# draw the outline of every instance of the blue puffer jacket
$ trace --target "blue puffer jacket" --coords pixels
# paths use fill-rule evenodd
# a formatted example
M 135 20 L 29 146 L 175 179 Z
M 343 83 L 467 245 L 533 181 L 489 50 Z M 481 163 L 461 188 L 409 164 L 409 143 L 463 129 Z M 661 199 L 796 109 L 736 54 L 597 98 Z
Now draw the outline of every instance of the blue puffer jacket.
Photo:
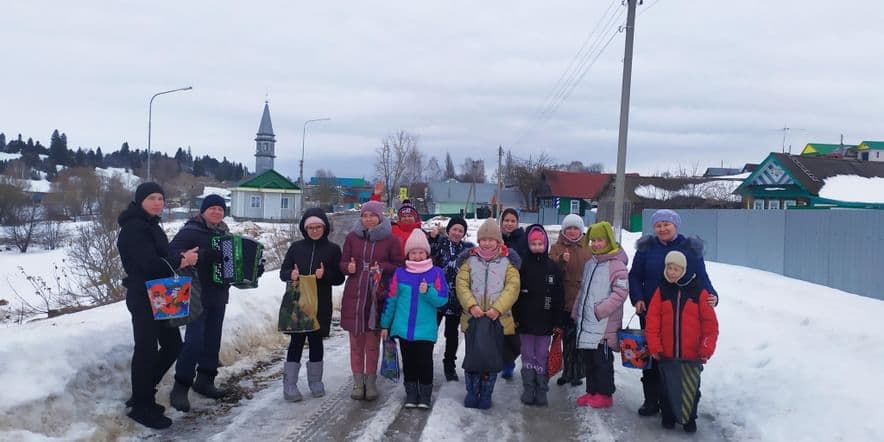
M 390 284 L 390 289 L 381 319 L 381 328 L 390 330 L 390 337 L 395 336 L 411 341 L 428 341 L 435 342 L 437 338 L 437 309 L 448 303 L 448 288 L 443 270 L 434 266 L 427 271 L 420 273 L 412 273 L 401 267 L 396 270 Z M 423 280 L 428 283 L 428 291 L 423 294 L 419 294 L 419 286 Z
M 695 237 L 687 238 L 679 233 L 674 240 L 666 244 L 662 243 L 655 235 L 644 235 L 636 242 L 636 250 L 629 275 L 629 292 L 630 300 L 633 305 L 640 301 L 644 301 L 648 305 L 655 290 L 663 278 L 665 256 L 671 251 L 679 251 L 685 254 L 688 266 L 687 274 L 695 273 L 702 287 L 706 289 L 710 294 L 717 294 L 707 274 L 703 257 L 703 241 Z

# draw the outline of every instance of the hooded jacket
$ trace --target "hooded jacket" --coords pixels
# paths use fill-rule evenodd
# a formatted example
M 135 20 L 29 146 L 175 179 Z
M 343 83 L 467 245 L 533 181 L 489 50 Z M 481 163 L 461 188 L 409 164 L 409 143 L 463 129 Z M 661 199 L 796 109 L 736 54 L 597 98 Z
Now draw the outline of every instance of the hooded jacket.
M 646 305 L 650 302 L 652 295 L 663 279 L 664 265 L 665 256 L 671 251 L 679 251 L 685 254 L 689 271 L 696 274 L 699 284 L 711 294 L 717 294 L 707 274 L 703 257 L 703 241 L 695 237 L 687 238 L 679 233 L 673 240 L 665 244 L 653 235 L 645 235 L 637 241 L 631 269 L 629 273 L 630 293 L 630 300 L 633 305 L 640 301 L 644 301 Z
M 127 304 L 128 308 L 150 309 L 145 282 L 149 280 L 173 276 L 173 269 L 177 269 L 181 262 L 181 254 L 170 254 L 168 238 L 159 224 L 160 220 L 158 216 L 149 215 L 141 206 L 132 202 L 118 217 L 118 223 L 121 228 L 117 241 L 117 246 L 122 264 L 126 274 L 123 280 L 123 284 L 127 289 Z
M 531 253 L 529 244 L 529 254 L 522 259 L 522 263 L 519 269 L 521 290 L 517 301 L 513 307 L 513 315 L 518 333 L 542 336 L 552 334 L 553 328 L 563 327 L 564 291 L 561 269 L 550 258 L 546 253 Z M 549 245 L 549 238 L 542 226 L 536 224 L 528 227 L 528 234 L 535 230 L 542 232 L 544 237 L 545 251 Z
M 368 322 L 372 302 L 377 302 L 383 299 L 386 293 L 384 289 L 396 268 L 403 264 L 403 248 L 397 237 L 393 236 L 389 218 L 383 217 L 378 225 L 370 229 L 365 229 L 358 218 L 352 231 L 346 236 L 339 264 L 340 271 L 348 276 L 342 298 L 341 325 L 343 329 L 360 335 L 370 329 Z M 378 263 L 382 273 L 380 289 L 370 294 L 370 267 Z M 355 259 L 356 271 L 353 275 L 347 272 L 351 258 Z
M 169 247 L 172 254 L 177 255 L 195 247 L 199 247 L 199 256 L 196 268 L 197 279 L 192 283 L 199 285 L 200 300 L 204 306 L 215 306 L 228 304 L 229 299 L 229 284 L 221 284 L 215 283 L 212 276 L 214 257 L 216 253 L 212 251 L 210 244 L 212 236 L 223 235 L 229 233 L 229 228 L 223 221 L 212 229 L 201 214 L 195 216 L 188 220 L 171 241 Z
M 709 294 L 694 274 L 686 275 L 676 283 L 670 283 L 664 279 L 653 295 L 647 313 L 645 331 L 648 343 L 648 348 L 651 353 L 662 353 L 665 358 L 690 359 L 709 359 L 715 351 L 718 334 L 718 321 L 714 310 L 707 302 Z
M 594 255 L 586 263 L 580 292 L 572 312 L 577 328 L 577 345 L 579 349 L 595 350 L 604 341 L 613 350 L 619 350 L 617 331 L 622 327 L 623 306 L 628 296 L 628 275 L 627 270 L 628 256 L 619 246 L 611 252 L 603 255 Z
M 280 269 L 280 279 L 284 282 L 291 282 L 291 275 L 294 265 L 298 266 L 299 274 L 306 275 L 313 275 L 322 264 L 324 271 L 323 278 L 317 280 L 318 311 L 317 315 L 320 325 L 321 336 L 329 336 L 332 311 L 332 287 L 343 283 L 345 278 L 340 266 L 342 252 L 340 247 L 328 239 L 332 228 L 325 212 L 319 208 L 310 208 L 305 212 L 300 221 L 299 228 L 304 239 L 292 243 L 287 251 Z M 304 222 L 311 217 L 318 217 L 326 224 L 322 238 L 315 240 L 310 239 Z
M 564 299 L 564 310 L 570 313 L 579 292 L 582 281 L 584 268 L 586 263 L 592 255 L 590 248 L 581 241 L 576 243 L 568 241 L 564 236 L 564 232 L 561 232 L 556 243 L 551 247 L 550 254 L 551 259 L 561 267 L 563 271 Z M 569 261 L 565 262 L 563 258 L 565 251 L 569 252 L 570 256 Z
M 509 233 L 504 233 L 501 231 L 505 246 L 509 249 L 511 256 L 515 254 L 521 258 L 528 255 L 528 246 L 527 237 L 525 231 L 522 227 L 517 227 L 515 230 Z M 516 264 L 517 270 L 521 262 L 522 261 L 518 261 L 519 264 Z
M 440 268 L 444 271 L 445 277 L 449 290 L 449 300 L 444 307 L 444 313 L 448 315 L 460 315 L 462 312 L 462 308 L 457 298 L 456 289 L 456 278 L 458 270 L 457 263 L 458 258 L 464 251 L 476 247 L 473 243 L 463 240 L 458 243 L 452 242 L 449 238 L 439 235 L 435 238 L 430 237 L 431 254 L 434 265 Z
M 504 335 L 515 335 L 515 327 L 511 310 L 518 298 L 520 289 L 520 281 L 517 265 L 519 261 L 515 255 L 511 256 L 507 247 L 501 244 L 499 254 L 489 262 L 478 255 L 478 247 L 467 250 L 462 253 L 458 260 L 460 264 L 456 280 L 457 296 L 463 309 L 461 317 L 461 330 L 465 332 L 468 327 L 468 322 L 470 317 L 469 308 L 478 305 L 484 312 L 494 307 L 500 314 L 499 319 L 504 329 Z

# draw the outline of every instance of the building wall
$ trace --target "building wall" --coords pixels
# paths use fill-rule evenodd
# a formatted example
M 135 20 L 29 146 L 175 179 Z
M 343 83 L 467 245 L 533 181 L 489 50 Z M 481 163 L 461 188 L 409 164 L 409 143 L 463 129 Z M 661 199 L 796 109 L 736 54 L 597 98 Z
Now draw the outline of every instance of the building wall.
M 705 256 L 707 260 L 760 269 L 878 299 L 884 299 L 884 292 L 880 289 L 884 284 L 884 254 L 880 253 L 884 246 L 884 237 L 876 230 L 868 227 L 884 225 L 884 211 L 878 210 L 701 210 L 678 210 L 683 222 L 678 232 L 688 236 L 699 236 L 705 243 Z M 653 230 L 650 220 L 654 210 L 644 210 L 643 215 L 643 231 L 650 234 Z M 715 274 L 711 272 L 710 277 L 714 286 Z M 727 299 L 728 294 L 722 294 L 722 300 Z
M 296 193 L 269 192 L 251 191 L 233 190 L 231 197 L 232 202 L 231 215 L 235 217 L 254 219 L 277 220 L 291 220 L 296 218 L 300 213 L 300 195 Z M 257 197 L 261 199 L 260 207 L 255 208 L 251 206 L 252 197 Z M 281 209 L 281 199 L 284 197 L 289 198 L 288 209 Z

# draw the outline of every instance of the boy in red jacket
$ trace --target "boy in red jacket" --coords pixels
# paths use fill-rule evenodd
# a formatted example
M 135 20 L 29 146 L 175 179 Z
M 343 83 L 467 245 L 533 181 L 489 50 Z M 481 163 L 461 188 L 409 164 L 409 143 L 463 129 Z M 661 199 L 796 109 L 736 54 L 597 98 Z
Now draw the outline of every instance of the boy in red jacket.
M 655 360 L 668 359 L 697 360 L 704 364 L 714 353 L 718 335 L 718 323 L 714 310 L 707 302 L 710 293 L 698 282 L 695 274 L 686 274 L 687 260 L 684 254 L 678 251 L 671 251 L 665 256 L 664 280 L 654 292 L 648 310 L 645 330 L 649 350 Z M 675 418 L 664 390 L 664 397 L 662 411 L 662 427 L 669 429 L 674 428 Z M 696 404 L 693 416 L 684 426 L 684 431 L 690 433 L 696 432 Z M 699 401 L 699 385 L 697 397 Z

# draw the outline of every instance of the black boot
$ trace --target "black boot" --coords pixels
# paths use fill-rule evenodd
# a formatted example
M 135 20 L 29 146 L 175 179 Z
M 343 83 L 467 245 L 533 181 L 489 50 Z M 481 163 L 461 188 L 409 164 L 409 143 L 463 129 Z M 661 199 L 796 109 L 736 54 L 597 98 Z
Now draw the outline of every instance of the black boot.
M 455 366 L 455 362 L 453 360 L 449 360 L 445 359 L 447 360 L 443 360 L 444 374 L 446 381 L 458 381 L 459 378 L 456 372 Z
M 683 425 L 683 429 L 685 433 L 696 433 L 697 429 L 696 419 L 692 419 Z
M 161 405 L 154 402 L 154 403 L 147 405 L 153 408 L 160 413 L 164 413 L 165 407 Z M 125 408 L 131 408 L 135 406 L 135 400 L 133 396 L 130 396 L 125 402 Z M 156 389 L 154 389 L 154 396 L 156 393 Z
M 212 374 L 198 371 L 196 378 L 192 386 L 193 390 L 203 396 L 215 399 L 220 399 L 227 395 L 229 391 L 222 389 L 218 389 L 214 384 L 215 374 Z
M 647 417 L 656 415 L 661 410 L 659 390 L 659 386 L 654 382 L 650 382 L 644 379 L 642 379 L 643 384 L 644 402 L 637 412 L 641 416 Z
M 188 392 L 191 386 L 176 380 L 170 393 L 170 405 L 180 412 L 188 412 L 190 409 L 190 404 L 188 396 Z
M 417 382 L 405 382 L 404 387 L 406 391 L 406 398 L 404 406 L 406 408 L 415 408 L 418 406 L 419 398 L 419 386 Z
M 418 387 L 418 408 L 425 410 L 429 410 L 432 406 L 432 396 L 433 384 L 420 384 Z
M 167 417 L 161 412 L 157 411 L 154 407 L 148 406 L 136 406 L 126 415 L 140 424 L 153 429 L 164 429 L 172 425 L 172 420 Z

